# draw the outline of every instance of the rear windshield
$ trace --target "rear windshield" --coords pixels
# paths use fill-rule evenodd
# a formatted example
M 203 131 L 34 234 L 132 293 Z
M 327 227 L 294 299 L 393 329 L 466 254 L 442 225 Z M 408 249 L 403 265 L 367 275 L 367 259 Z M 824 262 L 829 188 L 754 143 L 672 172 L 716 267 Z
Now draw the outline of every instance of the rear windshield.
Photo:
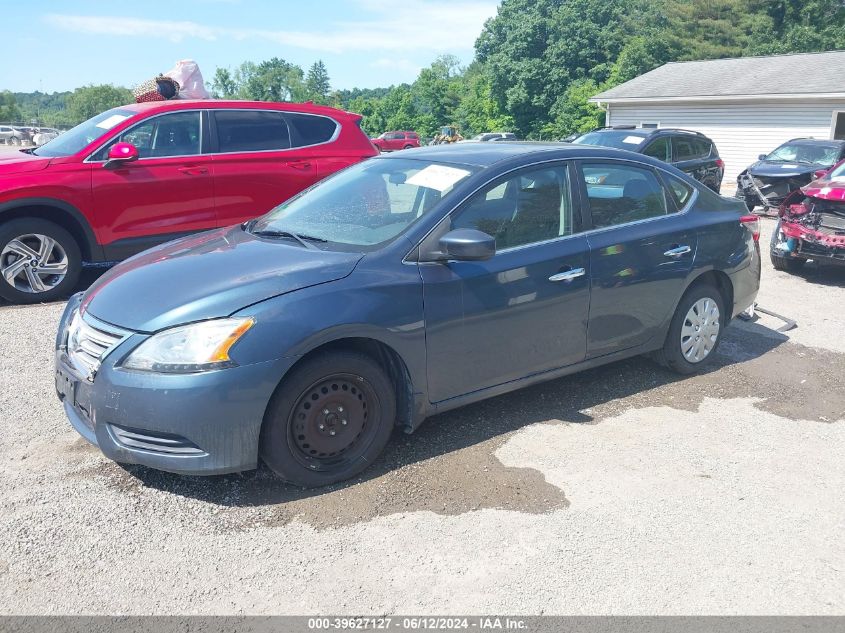
M 642 145 L 648 136 L 635 130 L 604 130 L 602 131 L 589 132 L 578 137 L 571 143 L 609 147 L 620 149 L 635 150 Z

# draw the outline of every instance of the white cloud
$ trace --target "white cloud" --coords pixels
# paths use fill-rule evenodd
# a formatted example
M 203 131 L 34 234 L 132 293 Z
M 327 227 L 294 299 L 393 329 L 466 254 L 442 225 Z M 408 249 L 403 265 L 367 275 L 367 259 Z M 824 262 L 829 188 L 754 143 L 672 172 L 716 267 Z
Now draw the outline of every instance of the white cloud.
M 177 42 L 188 39 L 218 40 L 229 39 L 240 40 L 258 38 L 292 47 L 336 53 L 373 50 L 395 51 L 402 50 L 422 50 L 442 52 L 472 49 L 486 19 L 495 14 L 497 3 L 492 0 L 456 0 L 450 3 L 439 0 L 409 0 L 400 5 L 384 0 L 355 0 L 361 12 L 371 15 L 369 20 L 335 22 L 323 29 L 297 31 L 264 29 L 243 29 L 213 26 L 190 21 L 169 21 L 108 16 L 87 16 L 56 14 L 47 14 L 44 19 L 49 25 L 63 30 L 88 34 L 130 36 L 164 39 Z

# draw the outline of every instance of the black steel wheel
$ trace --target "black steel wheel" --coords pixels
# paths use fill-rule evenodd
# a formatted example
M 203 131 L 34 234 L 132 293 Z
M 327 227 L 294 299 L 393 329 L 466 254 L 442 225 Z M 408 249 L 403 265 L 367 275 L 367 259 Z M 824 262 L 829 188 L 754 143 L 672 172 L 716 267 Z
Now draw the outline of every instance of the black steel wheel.
M 395 402 L 394 387 L 382 368 L 368 356 L 350 350 L 323 354 L 307 360 L 282 381 L 267 409 L 261 439 L 261 455 L 267 465 L 286 481 L 306 487 L 323 486 L 350 478 L 362 471 L 380 454 L 390 437 L 395 421 Z

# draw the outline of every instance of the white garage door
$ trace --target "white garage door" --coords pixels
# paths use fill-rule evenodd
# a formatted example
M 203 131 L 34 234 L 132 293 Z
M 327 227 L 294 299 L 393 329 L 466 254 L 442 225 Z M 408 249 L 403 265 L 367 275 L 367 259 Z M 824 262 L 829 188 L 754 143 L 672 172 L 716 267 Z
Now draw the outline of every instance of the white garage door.
M 726 169 L 723 191 L 733 191 L 737 174 L 757 159 L 759 154 L 767 153 L 785 141 L 798 137 L 831 138 L 832 115 L 836 111 L 845 111 L 845 102 L 801 103 L 780 101 L 765 103 L 678 104 L 656 105 L 611 104 L 608 124 L 613 125 L 658 125 L 662 127 L 678 127 L 702 132 L 715 142 Z

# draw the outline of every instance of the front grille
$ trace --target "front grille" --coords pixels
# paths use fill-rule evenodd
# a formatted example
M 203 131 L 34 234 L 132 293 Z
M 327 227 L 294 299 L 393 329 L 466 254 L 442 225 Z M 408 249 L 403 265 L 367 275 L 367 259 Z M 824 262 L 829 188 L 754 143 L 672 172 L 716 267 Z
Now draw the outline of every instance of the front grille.
M 752 180 L 759 194 L 769 203 L 780 203 L 794 188 L 788 180 L 782 179 L 771 179 L 754 176 Z
M 74 366 L 92 381 L 103 360 L 113 349 L 127 337 L 130 333 L 102 323 L 87 315 L 83 316 L 75 311 L 68 326 L 65 344 L 68 357 Z
M 206 455 L 206 453 L 189 440 L 179 435 L 129 428 L 111 424 L 110 427 L 117 441 L 127 448 L 137 449 L 164 454 L 193 455 Z
M 834 247 L 832 248 L 806 240 L 801 240 L 798 249 L 798 254 L 811 258 L 824 258 L 845 261 L 845 247 Z

